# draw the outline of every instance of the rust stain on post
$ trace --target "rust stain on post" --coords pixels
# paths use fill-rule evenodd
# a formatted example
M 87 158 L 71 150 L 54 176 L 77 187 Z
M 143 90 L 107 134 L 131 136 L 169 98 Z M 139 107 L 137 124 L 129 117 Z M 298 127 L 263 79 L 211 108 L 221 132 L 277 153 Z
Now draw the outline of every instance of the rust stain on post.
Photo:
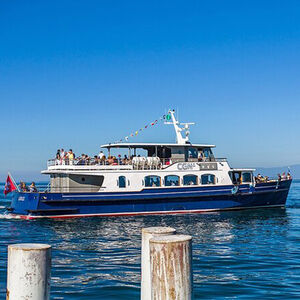
M 6 300 L 9 300 L 9 290 L 7 288 L 6 293 Z
M 155 237 L 150 240 L 151 277 L 152 281 L 152 287 L 151 291 L 153 300 L 188 300 L 192 299 L 192 275 L 191 252 L 192 249 L 191 244 L 192 239 L 191 236 L 181 235 L 175 235 L 173 236 Z

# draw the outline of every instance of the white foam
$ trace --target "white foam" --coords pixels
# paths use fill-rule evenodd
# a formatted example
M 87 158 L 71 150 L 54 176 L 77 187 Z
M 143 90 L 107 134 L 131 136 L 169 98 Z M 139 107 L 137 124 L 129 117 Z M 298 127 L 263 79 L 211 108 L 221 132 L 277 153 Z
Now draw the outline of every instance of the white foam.
M 20 216 L 12 215 L 8 213 L 3 213 L 5 214 L 0 214 L 0 219 L 21 219 Z

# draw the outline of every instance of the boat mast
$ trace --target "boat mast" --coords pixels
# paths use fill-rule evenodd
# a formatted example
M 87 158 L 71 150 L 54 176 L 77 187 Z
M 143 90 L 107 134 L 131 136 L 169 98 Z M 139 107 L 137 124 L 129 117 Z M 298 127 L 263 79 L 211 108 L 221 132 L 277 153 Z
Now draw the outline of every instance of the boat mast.
M 185 144 L 190 143 L 189 140 L 189 133 L 190 135 L 189 129 L 189 125 L 193 125 L 196 123 L 178 123 L 180 122 L 176 120 L 175 115 L 175 111 L 173 110 L 169 110 L 168 112 L 171 117 L 172 122 L 165 122 L 165 124 L 172 124 L 174 127 L 176 135 L 176 140 L 177 144 Z M 185 137 L 182 136 L 182 131 L 185 131 Z M 179 125 L 184 125 L 184 127 L 180 127 Z

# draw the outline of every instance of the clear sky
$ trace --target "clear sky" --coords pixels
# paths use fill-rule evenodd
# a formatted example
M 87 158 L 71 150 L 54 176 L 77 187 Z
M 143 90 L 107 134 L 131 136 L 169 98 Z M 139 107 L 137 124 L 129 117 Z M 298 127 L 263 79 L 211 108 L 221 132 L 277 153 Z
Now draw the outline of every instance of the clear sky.
M 300 1 L 200 1 L 55 1 L 2 1 L 0 3 L 0 102 L 1 108 L 0 129 L 2 134 L 0 152 L 0 181 L 4 180 L 5 174 L 9 171 L 16 175 L 16 179 L 27 178 L 45 168 L 47 159 L 54 156 L 58 147 L 73 148 L 76 154 L 86 153 L 92 155 L 98 153 L 100 145 L 123 137 L 159 117 L 169 108 L 178 108 L 180 121 L 196 121 L 190 135 L 193 142 L 217 144 L 215 152 L 220 157 L 228 157 L 231 165 L 239 167 L 274 166 L 300 163 L 300 5 Z M 130 141 L 137 142 L 171 142 L 175 140 L 173 129 L 165 125 L 158 125 L 143 132 Z

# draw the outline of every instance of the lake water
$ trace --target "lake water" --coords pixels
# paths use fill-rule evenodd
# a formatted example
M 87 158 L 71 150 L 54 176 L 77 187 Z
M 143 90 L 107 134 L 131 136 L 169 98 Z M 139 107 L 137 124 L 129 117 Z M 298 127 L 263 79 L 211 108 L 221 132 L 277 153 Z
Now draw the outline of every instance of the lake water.
M 24 221 L 0 217 L 0 298 L 5 300 L 7 256 L 7 245 L 14 243 L 50 243 L 53 248 L 51 299 L 132 299 L 140 299 L 140 264 L 141 228 L 152 226 L 171 226 L 176 228 L 178 232 L 193 235 L 194 299 L 300 299 L 300 181 L 294 181 L 288 198 L 287 207 L 283 209 L 263 209 L 192 215 L 103 218 L 95 218 L 64 220 L 46 220 Z M 0 203 L 2 214 L 4 211 L 3 207 L 9 205 L 9 197 L 3 198 L 3 183 L 0 187 Z

